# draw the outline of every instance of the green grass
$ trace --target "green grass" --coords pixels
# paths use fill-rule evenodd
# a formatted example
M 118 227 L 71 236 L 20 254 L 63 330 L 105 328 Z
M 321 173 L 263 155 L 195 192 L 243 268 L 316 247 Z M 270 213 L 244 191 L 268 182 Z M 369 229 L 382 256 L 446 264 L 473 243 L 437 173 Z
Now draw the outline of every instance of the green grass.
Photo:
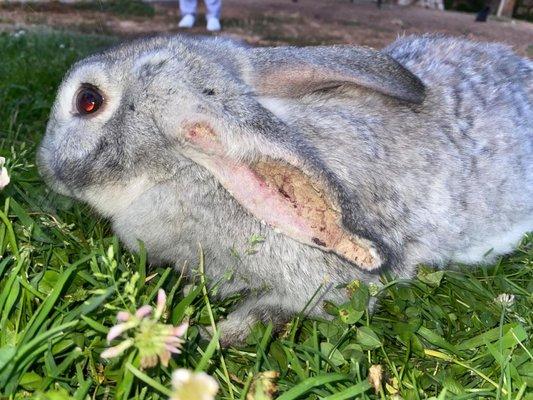
M 532 344 L 533 314 L 533 237 L 525 238 L 518 251 L 486 269 L 461 268 L 444 272 L 422 267 L 418 279 L 408 282 L 389 281 L 381 294 L 378 311 L 371 316 L 365 311 L 370 289 L 354 284 L 352 299 L 338 308 L 330 304 L 330 311 L 337 316 L 330 322 L 295 318 L 282 336 L 270 337 L 270 327 L 257 326 L 246 347 L 221 351 L 199 338 L 198 327 L 226 314 L 231 301 L 207 303 L 199 281 L 185 298 L 182 293 L 184 283 L 171 268 L 147 266 L 144 254 L 135 255 L 123 250 L 106 222 L 95 217 L 88 207 L 47 191 L 34 166 L 34 151 L 44 130 L 49 109 L 62 74 L 74 60 L 114 40 L 110 38 L 53 33 L 19 35 L 0 34 L 0 155 L 7 157 L 12 182 L 0 195 L 0 394 L 0 398 L 72 399 L 162 399 L 170 386 L 170 372 L 177 367 L 205 370 L 221 383 L 220 399 L 243 399 L 261 372 L 279 370 L 279 399 L 391 399 L 395 393 L 405 399 L 533 399 L 533 355 Z M 105 336 L 118 311 L 152 303 L 160 286 L 168 292 L 168 321 L 176 324 L 189 317 L 192 325 L 182 354 L 172 360 L 169 368 L 159 367 L 139 372 L 139 357 L 134 350 L 109 362 L 98 357 L 106 345 Z M 376 363 L 383 367 L 383 391 L 377 395 L 367 382 L 369 367 Z M 502 292 L 516 295 L 515 303 L 506 309 L 493 300 Z
M 155 14 L 155 10 L 153 6 L 140 0 L 99 0 L 95 1 L 88 0 L 90 1 L 83 1 L 73 4 L 73 7 L 82 10 L 88 10 L 106 12 L 120 16 L 127 17 L 153 17 Z
M 0 8 L 11 10 L 23 10 L 27 12 L 40 13 L 45 13 L 49 11 L 62 12 L 62 11 L 83 10 L 108 13 L 121 17 L 135 17 L 152 18 L 155 14 L 155 8 L 150 4 L 145 3 L 141 0 L 82 0 L 78 2 L 67 3 L 56 1 L 38 3 L 34 2 L 4 2 L 0 3 Z M 46 18 L 41 23 L 46 24 Z

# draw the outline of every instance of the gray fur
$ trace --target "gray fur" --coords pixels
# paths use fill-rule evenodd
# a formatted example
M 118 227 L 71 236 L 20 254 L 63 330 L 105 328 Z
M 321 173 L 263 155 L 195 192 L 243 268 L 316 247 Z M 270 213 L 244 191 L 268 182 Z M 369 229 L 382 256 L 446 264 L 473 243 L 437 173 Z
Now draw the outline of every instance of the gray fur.
M 481 263 L 488 260 L 482 256 L 493 248 L 493 256 L 511 251 L 522 235 L 533 227 L 533 64 L 501 46 L 435 36 L 402 38 L 380 52 L 355 47 L 277 48 L 250 49 L 228 40 L 176 37 L 141 40 L 80 61 L 68 73 L 60 89 L 38 157 L 41 172 L 54 189 L 87 202 L 112 220 L 114 230 L 129 248 L 136 249 L 138 238 L 143 241 L 153 262 L 187 265 L 190 273 L 197 264 L 199 244 L 204 249 L 206 274 L 222 298 L 236 292 L 247 293 L 246 301 L 221 324 L 227 342 L 239 342 L 245 338 L 251 324 L 259 319 L 280 321 L 301 310 L 319 288 L 321 293 L 310 309 L 310 315 L 324 316 L 320 300 L 343 302 L 347 293 L 339 287 L 355 279 L 378 283 L 379 274 L 363 270 L 336 255 L 296 241 L 263 224 L 239 204 L 207 170 L 190 159 L 182 136 L 183 124 L 201 119 L 209 122 L 223 140 L 229 154 L 245 163 L 266 155 L 279 159 L 295 158 L 310 176 L 323 180 L 340 204 L 344 226 L 375 244 L 384 262 L 382 268 L 399 277 L 412 277 L 419 262 L 442 265 L 451 261 Z M 110 115 L 101 119 L 73 115 L 71 95 L 80 81 L 96 84 L 93 79 L 108 82 L 100 90 L 109 92 Z M 247 252 L 252 235 L 262 235 L 264 242 L 256 246 L 257 253 Z

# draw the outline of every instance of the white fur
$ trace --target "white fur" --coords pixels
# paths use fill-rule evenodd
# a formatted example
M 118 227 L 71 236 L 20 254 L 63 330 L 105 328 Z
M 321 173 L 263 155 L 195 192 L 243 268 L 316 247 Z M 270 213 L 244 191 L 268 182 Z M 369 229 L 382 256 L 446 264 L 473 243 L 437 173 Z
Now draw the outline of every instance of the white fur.
M 143 54 L 136 59 L 133 65 L 132 70 L 135 74 L 139 73 L 141 69 L 147 65 L 155 65 L 170 60 L 174 55 L 169 51 L 161 49 L 155 49 L 157 50 L 148 51 Z
M 291 119 L 292 115 L 291 114 L 290 104 L 288 104 L 288 101 L 273 97 L 266 97 L 262 96 L 257 98 L 257 101 L 264 107 L 270 111 L 279 118 L 284 121 Z
M 489 262 L 498 255 L 509 253 L 513 250 L 523 237 L 525 232 L 531 229 L 533 225 L 533 215 L 530 218 L 515 225 L 509 229 L 504 231 L 498 232 L 498 234 L 490 238 L 484 239 L 482 243 L 477 244 L 464 249 L 452 255 L 452 260 L 462 263 L 469 264 L 482 263 Z M 483 233 L 480 233 L 479 237 L 484 237 Z
M 141 195 L 153 187 L 155 183 L 150 181 L 146 176 L 142 176 L 134 178 L 124 185 L 113 184 L 111 185 L 104 185 L 92 186 L 83 192 L 84 199 L 94 206 L 105 216 L 110 217 L 120 212 L 125 209 Z

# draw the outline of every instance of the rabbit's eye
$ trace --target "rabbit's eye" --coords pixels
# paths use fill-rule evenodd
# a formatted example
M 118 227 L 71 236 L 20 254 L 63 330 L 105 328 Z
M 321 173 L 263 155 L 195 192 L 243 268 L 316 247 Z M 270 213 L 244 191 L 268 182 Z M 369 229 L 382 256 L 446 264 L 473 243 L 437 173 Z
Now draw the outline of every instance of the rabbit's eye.
M 76 107 L 78 112 L 82 115 L 86 115 L 94 113 L 99 110 L 105 100 L 97 88 L 90 86 L 83 86 L 79 91 L 76 98 Z

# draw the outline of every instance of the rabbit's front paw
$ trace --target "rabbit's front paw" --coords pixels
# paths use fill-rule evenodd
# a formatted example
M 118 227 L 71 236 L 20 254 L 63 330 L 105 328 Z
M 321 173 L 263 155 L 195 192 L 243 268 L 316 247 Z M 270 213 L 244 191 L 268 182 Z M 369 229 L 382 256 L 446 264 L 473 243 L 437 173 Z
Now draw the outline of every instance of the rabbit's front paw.
M 250 333 L 253 325 L 259 321 L 252 316 L 248 316 L 244 319 L 235 317 L 230 314 L 227 319 L 222 321 L 218 324 L 218 328 L 220 331 L 220 343 L 222 347 L 237 346 L 244 345 L 248 336 Z
M 217 324 L 217 328 L 220 332 L 220 343 L 223 347 L 243 345 L 251 331 L 253 326 L 260 321 L 266 324 L 273 323 L 275 332 L 289 319 L 279 306 L 274 306 L 276 295 L 272 296 L 265 296 L 259 299 L 253 298 L 246 300 L 234 311 L 229 314 L 226 319 L 222 320 Z M 213 333 L 211 328 L 205 328 L 209 333 L 210 339 Z
M 223 347 L 236 346 L 243 345 L 245 342 L 247 337 L 251 331 L 252 326 L 259 321 L 252 315 L 248 315 L 244 317 L 238 311 L 233 313 L 229 314 L 227 319 L 222 320 L 217 323 L 217 329 L 220 333 L 219 343 Z M 200 333 L 201 337 L 207 340 L 211 340 L 213 336 L 213 328 L 210 326 L 202 326 L 200 329 Z

